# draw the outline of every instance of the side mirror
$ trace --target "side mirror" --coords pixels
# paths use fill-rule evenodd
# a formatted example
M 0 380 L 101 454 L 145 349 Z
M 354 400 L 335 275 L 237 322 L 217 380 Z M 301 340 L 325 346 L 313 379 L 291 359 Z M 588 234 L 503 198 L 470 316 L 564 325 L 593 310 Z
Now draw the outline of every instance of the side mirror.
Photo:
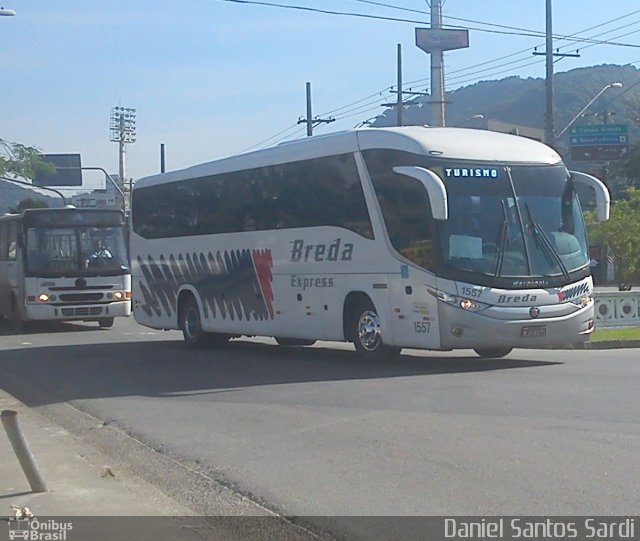
M 605 184 L 595 177 L 585 173 L 574 171 L 570 171 L 571 178 L 574 183 L 579 183 L 593 188 L 595 192 L 596 202 L 596 214 L 598 222 L 603 222 L 609 220 L 610 206 L 610 196 L 609 191 Z
M 442 180 L 433 172 L 425 168 L 417 166 L 395 166 L 392 170 L 398 174 L 414 178 L 420 182 L 428 192 L 432 214 L 435 220 L 448 220 L 448 202 L 446 188 Z

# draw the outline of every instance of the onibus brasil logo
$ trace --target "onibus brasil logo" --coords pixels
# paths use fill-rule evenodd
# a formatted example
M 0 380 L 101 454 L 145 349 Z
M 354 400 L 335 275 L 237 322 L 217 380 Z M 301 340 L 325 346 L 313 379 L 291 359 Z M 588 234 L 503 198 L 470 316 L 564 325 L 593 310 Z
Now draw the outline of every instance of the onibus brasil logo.
M 16 508 L 12 507 L 15 515 L 8 520 L 9 536 L 9 541 L 20 540 L 45 541 L 68 541 L 67 533 L 73 529 L 72 523 L 68 522 L 63 522 L 52 519 L 42 520 L 35 517 L 28 508 Z

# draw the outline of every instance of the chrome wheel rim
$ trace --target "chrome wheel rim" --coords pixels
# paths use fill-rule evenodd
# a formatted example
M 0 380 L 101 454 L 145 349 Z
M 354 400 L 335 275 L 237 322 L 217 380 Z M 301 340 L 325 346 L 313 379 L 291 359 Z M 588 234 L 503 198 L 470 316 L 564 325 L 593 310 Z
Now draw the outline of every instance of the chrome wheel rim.
M 377 313 L 371 310 L 367 310 L 361 314 L 358 323 L 358 339 L 363 348 L 368 351 L 372 351 L 379 347 L 381 340 L 381 335 L 379 319 Z
M 184 327 L 185 333 L 189 339 L 194 339 L 198 330 L 198 316 L 195 310 L 192 309 L 187 312 L 185 316 L 185 322 Z

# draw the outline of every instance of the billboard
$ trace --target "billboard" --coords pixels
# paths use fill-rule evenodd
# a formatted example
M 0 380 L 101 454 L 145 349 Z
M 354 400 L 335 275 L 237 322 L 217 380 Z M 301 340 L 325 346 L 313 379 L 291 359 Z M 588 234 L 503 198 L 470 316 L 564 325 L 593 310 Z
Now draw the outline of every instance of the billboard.
M 433 50 L 451 50 L 469 47 L 469 39 L 468 30 L 446 29 L 415 28 L 415 35 L 417 47 L 430 54 Z
M 56 167 L 56 172 L 52 174 L 41 174 L 36 176 L 33 180 L 33 184 L 37 186 L 82 186 L 81 154 L 45 154 L 43 157 L 46 162 L 50 163 Z

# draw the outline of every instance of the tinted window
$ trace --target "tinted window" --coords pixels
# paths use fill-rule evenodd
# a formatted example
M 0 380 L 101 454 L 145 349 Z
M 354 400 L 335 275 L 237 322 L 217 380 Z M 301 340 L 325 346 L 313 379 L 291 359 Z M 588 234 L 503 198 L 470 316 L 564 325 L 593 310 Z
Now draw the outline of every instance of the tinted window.
M 345 228 L 372 239 L 372 229 L 353 154 L 303 161 L 181 181 L 142 188 L 134 191 L 132 216 L 134 231 L 145 238 L 156 238 L 318 226 L 335 226 Z
M 430 202 L 427 191 L 417 179 L 397 174 L 391 169 L 397 165 L 407 165 L 404 156 L 394 151 L 372 150 L 364 153 L 367 165 L 382 212 L 391 244 L 398 252 L 411 261 L 425 268 L 433 268 L 435 252 L 432 239 Z
M 17 223 L 14 221 L 6 221 L 0 224 L 0 260 L 16 260 L 17 240 Z

